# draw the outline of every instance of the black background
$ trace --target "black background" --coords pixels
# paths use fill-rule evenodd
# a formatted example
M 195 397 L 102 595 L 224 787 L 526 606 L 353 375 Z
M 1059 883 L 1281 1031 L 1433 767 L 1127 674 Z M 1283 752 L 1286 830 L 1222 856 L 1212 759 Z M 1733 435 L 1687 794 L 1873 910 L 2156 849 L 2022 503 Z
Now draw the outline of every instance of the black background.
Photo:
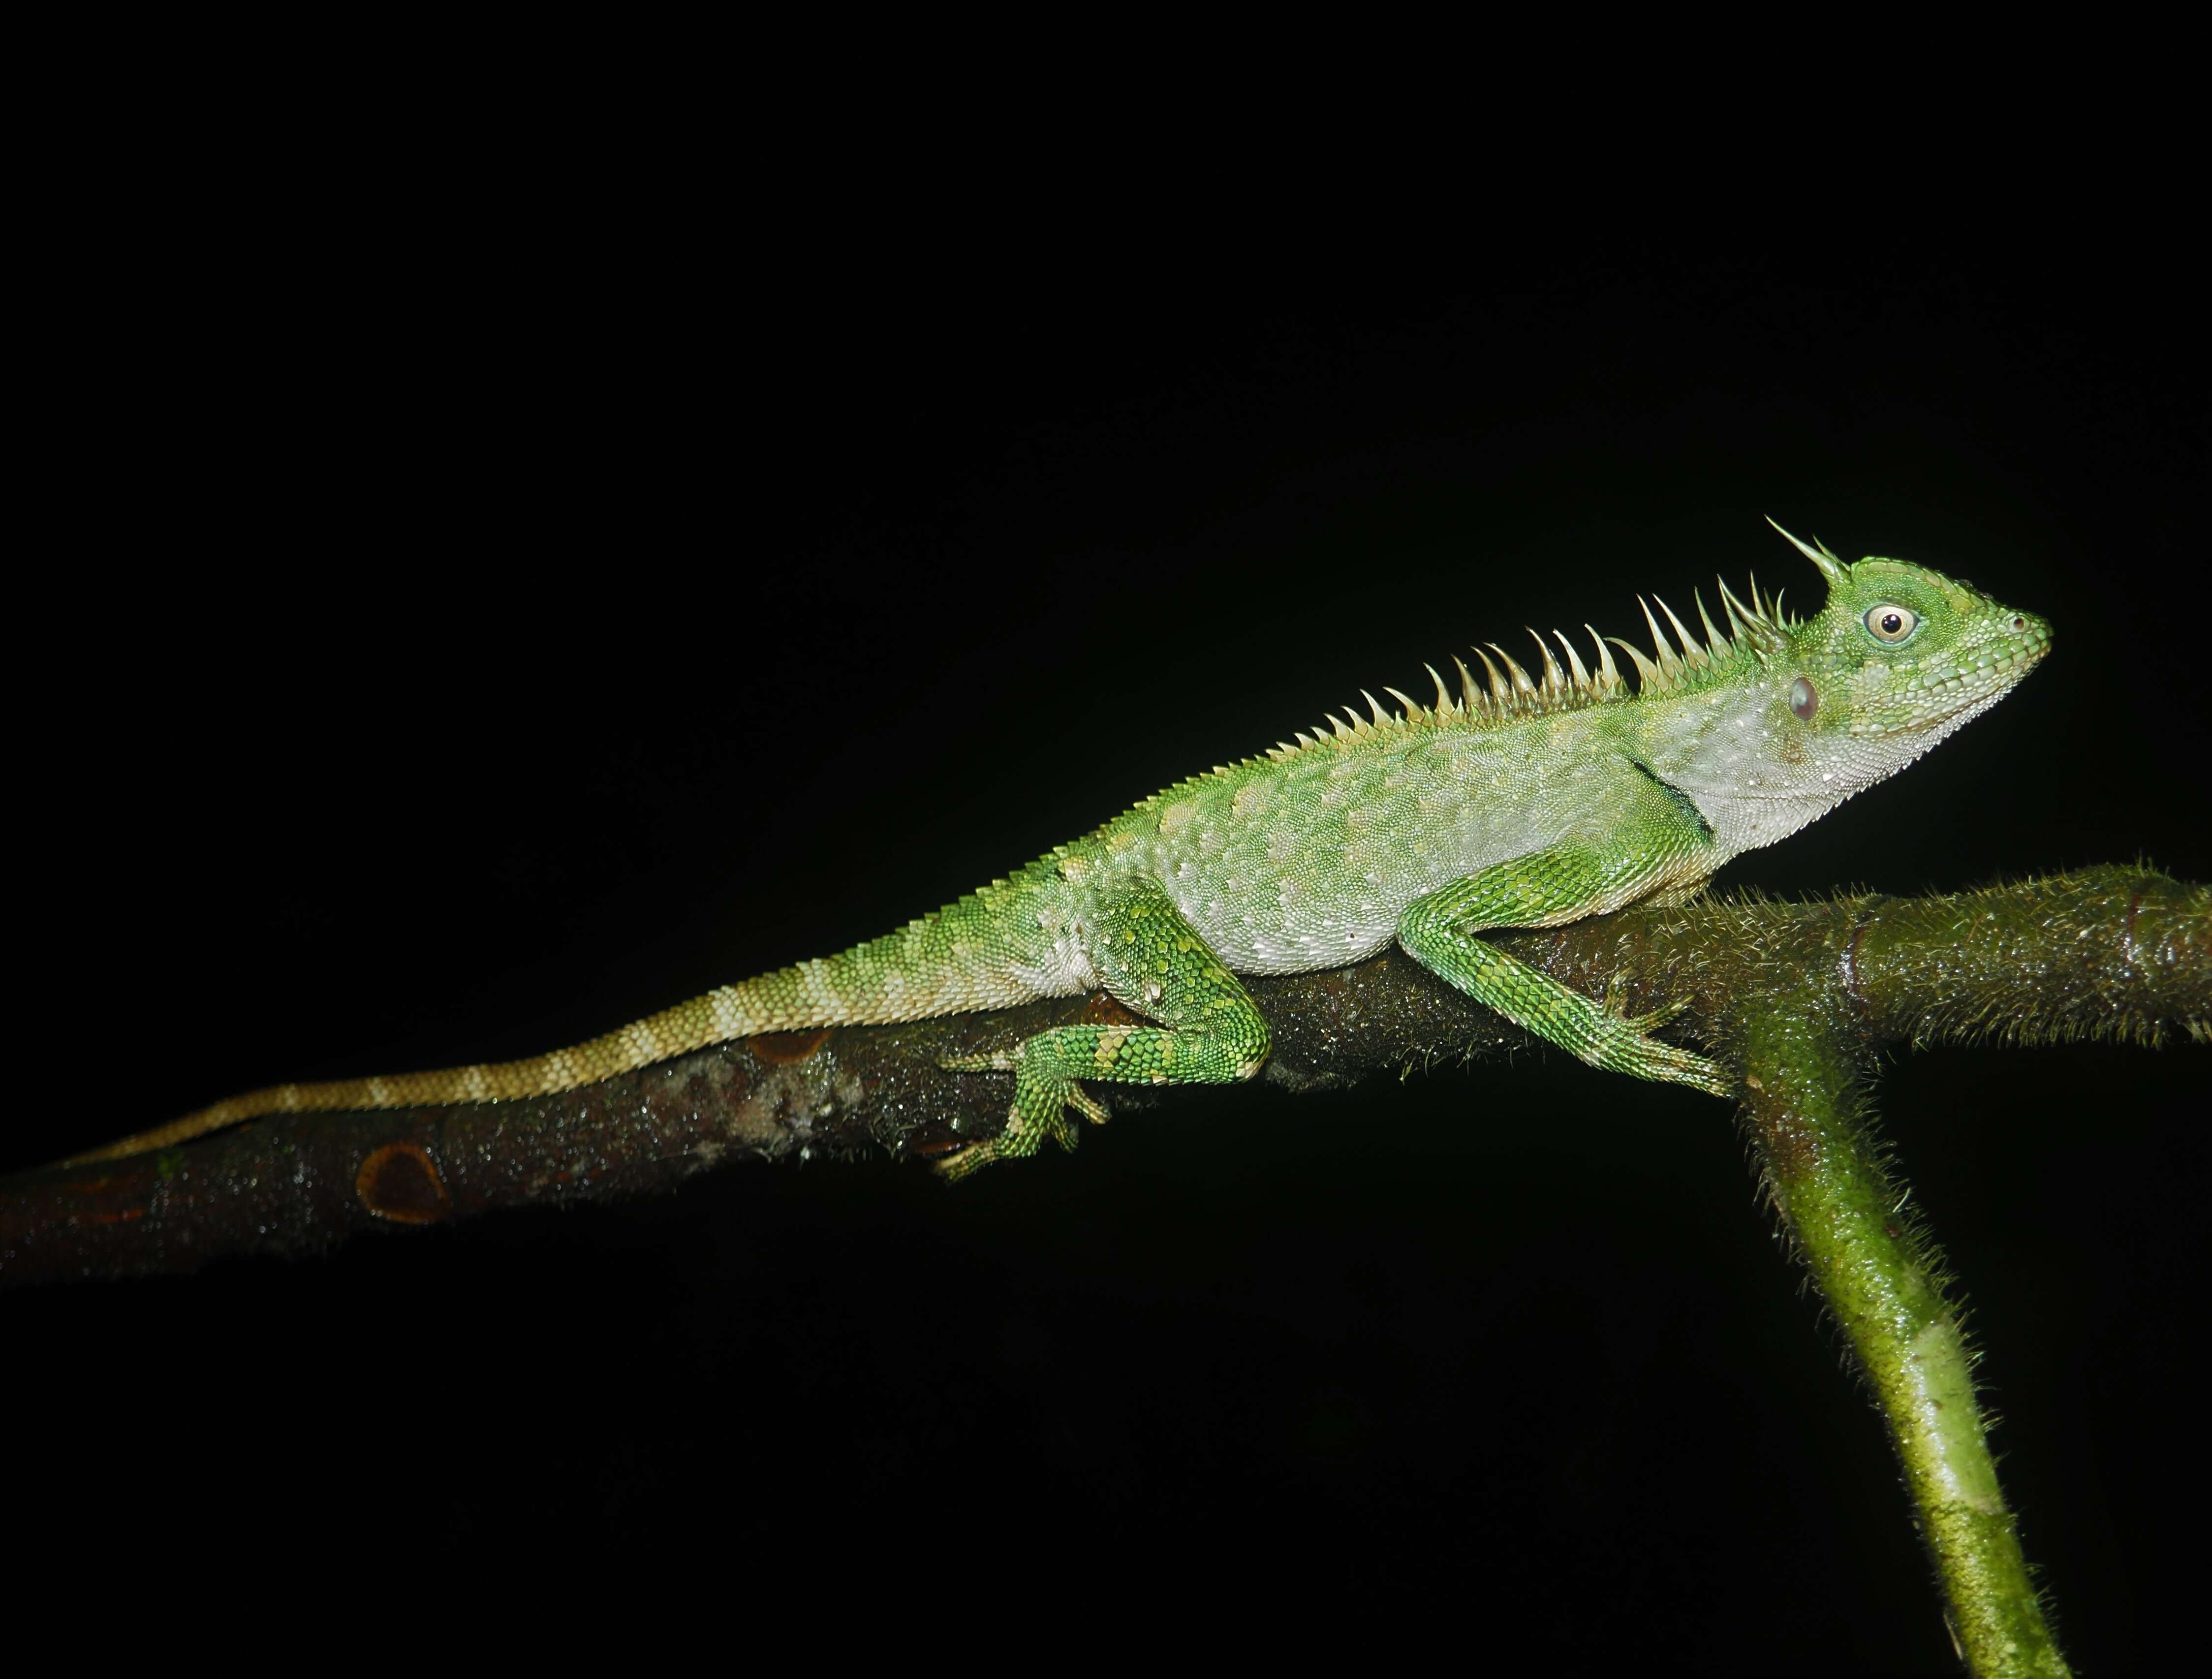
M 57 424 L 75 510 L 58 536 L 61 678 L 23 765 L 47 842 L 35 907 L 64 912 L 21 1054 L 48 1072 L 5 1146 L 24 1165 L 261 1083 L 533 1053 L 724 981 L 884 930 L 1198 770 L 1528 622 L 1630 633 L 1639 590 L 1684 609 L 1717 570 L 1819 599 L 1812 573 L 1761 522 L 1938 566 L 2052 620 L 2056 653 L 2014 697 L 1909 773 L 1722 878 L 1784 893 L 1929 890 L 2141 855 L 2187 879 L 2210 873 L 2203 773 L 2203 346 L 2170 253 L 2141 249 L 2119 276 L 1926 247 L 1872 263 L 1741 242 L 1550 246 L 1540 259 L 1302 232 L 1232 252 L 1133 229 L 1040 245 L 915 218 L 839 226 L 574 169 L 459 171 L 431 196 L 389 187 L 371 160 L 292 197 L 149 182 L 133 262 L 100 273 L 76 335 L 88 379 Z M 953 1191 L 888 1162 L 726 1171 L 664 1203 L 515 1215 L 167 1281 L 46 1288 L 5 1301 L 14 1438 L 58 1479 L 15 1514 L 55 1554 L 169 1572 L 181 1547 L 290 1594 L 385 1569 L 419 1581 L 526 1580 L 518 1603 L 610 1588 L 738 1609 L 844 1606 L 845 1628 L 1030 1595 L 1060 1629 L 1142 1627 L 1171 1602 L 1267 1640 L 1343 1615 L 1403 1637 L 1447 1625 L 1545 1649 L 1553 1671 L 1636 1658 L 1719 1672 L 1945 1672 L 1948 1646 L 1880 1429 L 1775 1240 L 1723 1105 L 1538 1056 L 1316 1098 L 1207 1090 Z M 2176 1523 L 2206 1499 L 2190 1369 L 2209 1184 L 2201 1051 L 1950 1049 L 1900 1059 L 1880 1096 L 1899 1161 L 1971 1298 L 2009 1493 L 2083 1672 L 2148 1671 L 2196 1586 Z

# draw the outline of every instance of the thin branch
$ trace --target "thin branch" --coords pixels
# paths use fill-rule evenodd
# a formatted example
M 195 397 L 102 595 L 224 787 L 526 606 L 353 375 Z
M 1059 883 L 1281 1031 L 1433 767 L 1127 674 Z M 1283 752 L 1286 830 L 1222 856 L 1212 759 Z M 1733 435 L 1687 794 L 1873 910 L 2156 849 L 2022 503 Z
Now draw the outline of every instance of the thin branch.
M 0 1283 L 190 1270 L 221 1254 L 322 1250 L 352 1232 L 457 1220 L 499 1208 L 632 1197 L 670 1190 L 691 1175 L 732 1159 L 854 1156 L 876 1150 L 930 1159 L 996 1131 L 1005 1115 L 1006 1080 L 940 1070 L 939 1057 L 1006 1044 L 1054 1024 L 1130 1018 L 1098 995 L 908 1024 L 770 1036 L 723 1045 L 570 1093 L 507 1104 L 266 1118 L 183 1147 L 118 1162 L 47 1167 L 0 1178 Z M 1674 911 L 1637 911 L 1501 940 L 1515 954 L 1634 1013 L 1686 998 L 1685 1030 L 1729 1052 L 1763 1008 L 1802 1007 L 1794 994 L 1813 976 L 1837 1000 L 1861 1044 L 1992 1037 L 2016 1042 L 2094 1036 L 2155 1044 L 2212 1019 L 2212 893 L 2143 870 L 2111 868 L 1922 900 L 1861 897 L 1807 903 L 1716 899 Z M 1285 1091 L 1343 1086 L 1373 1074 L 1525 1048 L 1531 1040 L 1395 952 L 1356 967 L 1251 982 L 1277 1046 L 1264 1077 Z M 1150 1089 L 1106 1086 L 1117 1110 L 1143 1109 L 1163 1098 Z
M 1739 1049 L 1747 1085 L 1742 1116 L 1760 1163 L 1764 1185 L 1826 1307 L 1843 1329 L 1887 1424 L 1947 1606 L 1946 1621 L 1960 1658 L 1977 1679 L 2057 1679 L 2069 1671 L 2049 1629 L 1996 1474 L 1958 1309 L 1948 1297 L 1942 1253 L 1883 1168 L 1863 1098 L 1863 1056 L 1834 992 L 1811 983 L 1802 989 L 1798 1008 L 1770 1007 L 1746 1023 Z

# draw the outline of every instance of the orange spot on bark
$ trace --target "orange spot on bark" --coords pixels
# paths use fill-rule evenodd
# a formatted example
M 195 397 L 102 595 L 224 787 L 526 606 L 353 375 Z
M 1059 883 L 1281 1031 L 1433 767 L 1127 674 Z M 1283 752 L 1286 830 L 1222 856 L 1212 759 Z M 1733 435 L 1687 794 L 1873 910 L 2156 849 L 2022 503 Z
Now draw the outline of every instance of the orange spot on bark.
M 1079 1017 L 1079 1023 L 1088 1025 L 1142 1026 L 1147 1024 L 1146 1019 L 1125 1007 L 1106 992 L 1101 990 L 1089 994 Z
M 753 1051 L 763 1060 L 781 1064 L 802 1062 L 812 1055 L 830 1037 L 831 1029 L 825 1028 L 757 1034 L 748 1040 Z
M 146 1217 L 148 1210 L 143 1197 L 153 1190 L 150 1170 L 137 1171 L 112 1172 L 71 1187 L 82 1201 L 82 1210 L 73 1214 L 74 1220 L 89 1224 L 110 1226 L 136 1221 Z
M 365 1159 L 356 1176 L 356 1191 L 365 1207 L 375 1215 L 398 1222 L 423 1224 L 440 1221 L 452 1214 L 452 1200 L 434 1163 L 420 1142 L 403 1141 L 380 1146 Z

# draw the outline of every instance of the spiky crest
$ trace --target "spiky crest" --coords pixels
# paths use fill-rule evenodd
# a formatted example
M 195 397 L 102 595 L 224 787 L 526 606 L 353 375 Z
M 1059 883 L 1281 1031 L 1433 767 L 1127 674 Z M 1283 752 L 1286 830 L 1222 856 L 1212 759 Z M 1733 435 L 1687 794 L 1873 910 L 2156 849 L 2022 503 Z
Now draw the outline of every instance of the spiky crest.
M 1482 697 L 1472 674 L 1463 660 L 1455 655 L 1455 663 L 1461 678 L 1462 697 L 1462 714 L 1470 716 L 1476 715 L 1482 708 Z
M 1564 667 L 1540 631 L 1528 630 L 1538 647 L 1542 675 L 1538 678 L 1494 642 L 1471 648 L 1485 674 L 1479 678 L 1462 658 L 1454 657 L 1460 688 L 1455 698 L 1435 666 L 1425 666 L 1437 695 L 1433 704 L 1425 705 L 1392 687 L 1383 689 L 1401 709 L 1389 713 L 1364 689 L 1368 716 L 1352 708 L 1269 749 L 1265 757 L 1279 760 L 1326 747 L 1342 750 L 1384 734 L 1450 723 L 1488 727 L 1594 705 L 1704 688 L 1732 677 L 1742 665 L 1766 663 L 1784 648 L 1796 619 L 1783 617 L 1779 595 L 1767 596 L 1753 576 L 1747 604 L 1723 581 L 1717 585 L 1726 628 L 1716 624 L 1699 592 L 1693 595 L 1703 636 L 1692 632 L 1662 599 L 1652 598 L 1674 635 L 1671 639 L 1647 600 L 1638 598 L 1652 639 L 1650 654 L 1625 639 L 1604 636 L 1585 624 L 1595 654 L 1595 665 L 1586 665 L 1563 631 L 1552 632 L 1566 662 Z M 1824 549 L 1797 544 L 1826 575 L 1842 564 Z M 1637 675 L 1631 690 L 1609 648 L 1626 653 Z

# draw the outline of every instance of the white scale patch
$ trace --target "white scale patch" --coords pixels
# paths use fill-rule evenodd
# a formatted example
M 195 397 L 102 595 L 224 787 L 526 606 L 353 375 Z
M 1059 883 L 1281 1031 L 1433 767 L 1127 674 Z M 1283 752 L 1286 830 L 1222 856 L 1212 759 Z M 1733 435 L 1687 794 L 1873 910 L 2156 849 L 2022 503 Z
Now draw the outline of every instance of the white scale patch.
M 710 1015 L 716 1031 L 724 1039 L 744 1035 L 748 1022 L 735 989 L 725 987 L 708 994 L 708 1000 Z
M 842 1010 L 842 1002 L 829 983 L 824 964 L 818 958 L 799 964 L 799 975 L 808 1000 L 819 1010 L 834 1014 Z
M 1082 941 L 1071 934 L 1054 940 L 1045 961 L 1038 964 L 1013 964 L 1010 970 L 1016 982 L 1035 996 L 1046 997 L 1077 995 L 1097 988 L 1099 981 Z

